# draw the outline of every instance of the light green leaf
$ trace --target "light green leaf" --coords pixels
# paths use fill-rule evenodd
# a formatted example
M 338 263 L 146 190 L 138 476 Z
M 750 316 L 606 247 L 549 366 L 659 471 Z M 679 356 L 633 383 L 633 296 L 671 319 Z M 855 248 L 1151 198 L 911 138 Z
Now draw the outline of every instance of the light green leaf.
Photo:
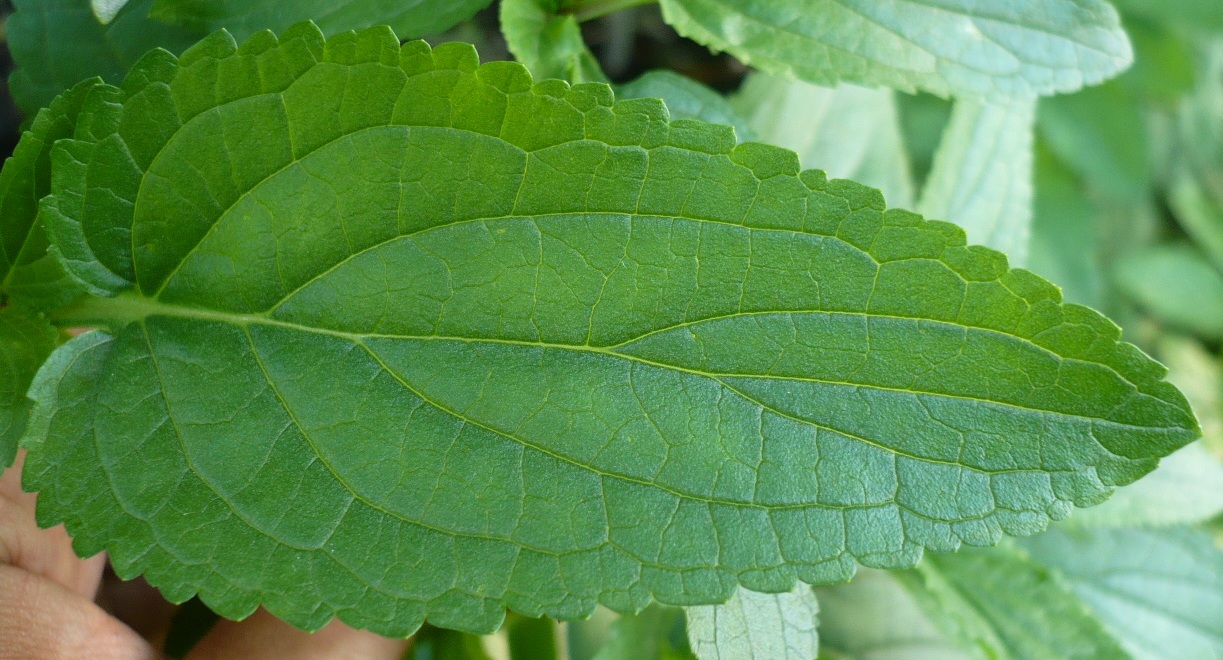
M 1223 367 L 1217 354 L 1212 354 L 1196 340 L 1165 332 L 1160 338 L 1157 347 L 1159 360 L 1169 367 L 1168 380 L 1184 392 L 1193 409 L 1199 413 L 1203 437 L 1202 443 L 1218 457 L 1223 458 Z
M 691 648 L 700 660 L 809 660 L 818 656 L 818 603 L 812 589 L 806 585 L 801 584 L 791 592 L 778 594 L 763 594 L 739 588 L 723 605 L 691 607 L 686 609 L 688 636 Z
M 1025 264 L 1028 256 L 1033 207 L 1033 134 L 1036 106 L 1034 101 L 1014 101 L 1005 105 L 959 100 L 955 105 L 917 209 L 927 216 L 949 220 L 965 228 L 970 241 L 1002 251 L 1017 265 Z
M 930 619 L 914 597 L 894 574 L 882 571 L 863 568 L 849 584 L 821 587 L 815 590 L 822 608 L 819 632 L 822 658 L 827 657 L 836 660 L 969 660 L 972 655 L 952 642 Z
M 1112 279 L 1120 291 L 1155 316 L 1176 328 L 1191 331 L 1207 339 L 1223 338 L 1223 275 L 1209 264 L 1198 250 L 1187 244 L 1175 243 L 1154 246 L 1124 255 L 1117 260 L 1112 271 Z
M 1127 68 L 1133 59 L 1130 45 L 1114 8 L 1103 0 L 913 0 L 901 3 L 866 0 L 660 0 L 665 20 L 680 33 L 714 49 L 726 51 L 764 71 L 829 85 L 842 81 L 874 86 L 885 85 L 901 90 L 990 99 L 1023 98 L 1068 92 L 1109 79 Z
M 880 189 L 888 201 L 897 207 L 911 207 L 913 198 L 913 186 L 899 125 L 899 119 L 893 93 L 884 89 L 871 89 L 845 84 L 830 88 L 765 74 L 753 74 L 732 101 L 761 141 L 797 151 L 802 166 L 824 170 L 832 177 L 851 179 Z
M 690 78 L 668 70 L 654 70 L 616 88 L 617 98 L 661 98 L 667 106 L 672 119 L 695 119 L 717 124 L 729 125 L 735 128 L 737 138 L 741 141 L 757 140 L 756 134 L 725 97 L 707 86 Z
M 95 16 L 101 24 L 105 24 L 110 23 L 123 7 L 127 4 L 128 0 L 91 0 L 91 7 Z
M 55 141 L 73 136 L 78 115 L 87 93 L 100 82 L 94 79 L 81 83 L 55 100 L 50 107 L 39 112 L 0 172 L 0 295 L 44 309 L 51 309 L 69 303 L 81 290 L 48 252 L 48 240 L 41 221 L 37 218 L 39 200 L 51 191 L 51 152 Z
M 1077 525 L 1104 527 L 1164 526 L 1204 522 L 1223 512 L 1223 465 L 1198 442 L 1176 452 L 1162 461 L 1157 469 L 1131 486 L 1121 490 L 1110 500 L 1099 506 L 1090 508 L 1078 513 L 1070 522 Z
M 224 28 L 241 40 L 263 30 L 282 31 L 299 22 L 313 20 L 325 34 L 332 34 L 384 24 L 389 25 L 403 38 L 416 38 L 441 32 L 471 17 L 490 4 L 492 0 L 294 0 L 290 2 L 283 0 L 153 0 L 151 16 L 156 19 L 177 24 L 205 33 Z
M 932 554 L 915 570 L 901 575 L 910 590 L 945 631 L 974 649 L 978 657 L 1006 659 L 1089 658 L 1112 660 L 1126 657 L 1120 646 L 1061 578 L 1013 547 L 1003 546 L 986 550 L 967 550 L 954 554 Z
M 592 82 L 609 82 L 597 61 L 586 45 L 576 18 L 568 14 L 558 14 L 562 0 L 503 0 L 500 12 L 502 30 L 511 53 L 530 70 L 537 79 L 554 78 L 566 80 L 573 83 Z
M 150 49 L 161 47 L 177 53 L 202 37 L 204 32 L 166 25 L 149 19 L 147 15 L 152 0 L 132 0 L 106 25 L 99 23 L 88 0 L 14 0 L 14 13 L 7 18 L 6 29 L 9 46 L 16 67 L 9 80 L 10 89 L 17 106 L 30 115 L 49 104 L 60 93 L 85 79 L 97 76 L 112 84 L 120 82 L 128 68 Z
M 1137 529 L 1087 530 L 1058 529 L 1032 538 L 1024 544 L 1038 561 L 1062 571 L 1073 588 L 1135 658 L 1157 660 L 1168 658 L 1223 658 L 1223 554 L 1205 533 L 1187 528 L 1150 530 Z
M 30 407 L 30 402 L 26 395 L 31 382 L 39 368 L 56 345 L 58 334 L 44 318 L 32 311 L 22 307 L 6 306 L 0 308 L 0 473 L 11 465 L 15 456 L 19 439 L 25 431 Z
M 159 52 L 140 64 L 125 88 L 93 91 L 76 138 L 56 147 L 52 195 L 42 202 L 52 240 L 70 271 L 105 297 L 86 298 L 58 315 L 59 323 L 104 322 L 116 337 L 85 418 L 31 444 L 51 447 L 95 424 L 102 493 L 47 483 L 39 497 L 60 513 L 81 549 L 107 549 L 121 576 L 142 572 L 176 601 L 196 593 L 221 614 L 240 617 L 261 604 L 296 625 L 315 629 L 332 616 L 391 635 L 407 634 L 423 620 L 471 631 L 495 630 L 507 606 L 529 616 L 582 617 L 600 603 L 628 612 L 651 601 L 693 606 L 725 602 L 738 585 L 765 592 L 848 579 L 856 560 L 875 567 L 912 566 L 923 549 L 995 543 L 1003 533 L 1029 534 L 1152 470 L 1160 458 L 1197 437 L 1196 421 L 1158 364 L 1121 340 L 1118 328 L 1087 308 L 1061 304 L 1056 288 L 986 249 L 966 247 L 961 229 L 885 207 L 879 192 L 799 168 L 795 153 L 735 139 L 732 129 L 688 120 L 668 121 L 661 101 L 613 101 L 610 87 L 532 81 L 516 62 L 479 63 L 469 45 L 401 44 L 386 28 L 327 41 L 308 24 L 237 50 L 222 32 L 175 60 Z M 260 71 L 218 85 L 217 71 Z

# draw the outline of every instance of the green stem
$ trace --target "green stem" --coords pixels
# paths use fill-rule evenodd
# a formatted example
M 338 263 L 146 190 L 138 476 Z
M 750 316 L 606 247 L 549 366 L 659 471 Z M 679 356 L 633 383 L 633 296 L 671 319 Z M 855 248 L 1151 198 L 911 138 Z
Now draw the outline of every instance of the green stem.
M 658 0 L 581 0 L 562 12 L 574 16 L 578 22 L 584 22 L 605 16 L 629 8 L 656 3 Z

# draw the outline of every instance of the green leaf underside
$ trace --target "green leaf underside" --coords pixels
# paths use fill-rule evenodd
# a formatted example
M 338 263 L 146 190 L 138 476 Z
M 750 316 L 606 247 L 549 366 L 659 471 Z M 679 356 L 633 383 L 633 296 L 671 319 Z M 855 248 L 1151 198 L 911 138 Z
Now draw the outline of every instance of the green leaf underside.
M 1132 60 L 1131 47 L 1114 8 L 1103 0 L 916 0 L 900 3 L 865 0 L 777 0 L 751 3 L 744 0 L 660 0 L 665 19 L 681 34 L 710 47 L 728 52 L 759 69 L 824 85 L 842 81 L 938 94 L 1000 99 L 1021 98 L 1068 92 L 1106 80 L 1127 68 Z
M 94 79 L 79 84 L 56 99 L 49 108 L 40 111 L 0 172 L 0 295 L 30 303 L 45 309 L 52 309 L 71 301 L 80 291 L 49 252 L 47 236 L 37 216 L 39 200 L 51 191 L 51 151 L 56 140 L 72 137 L 80 107 L 89 91 L 98 81 Z
M 10 306 L 0 308 L 0 472 L 10 466 L 14 460 L 19 440 L 25 431 L 30 405 L 25 393 L 40 366 L 55 347 L 58 334 L 46 320 L 24 308 Z
M 153 18 L 179 24 L 207 32 L 224 28 L 241 40 L 267 28 L 279 33 L 300 21 L 313 20 L 324 33 L 331 34 L 383 24 L 390 25 L 402 38 L 415 38 L 442 32 L 471 17 L 490 4 L 492 0 L 296 0 L 290 3 L 279 0 L 153 0 L 151 14 Z
M 1206 533 L 1186 528 L 1157 530 L 1129 529 L 1091 531 L 1057 530 L 1024 541 L 1035 559 L 1062 571 L 1072 588 L 1119 639 L 1131 655 L 1142 660 L 1162 658 L 1209 658 L 1223 656 L 1223 554 Z
M 313 26 L 298 26 L 276 42 L 258 35 L 238 52 L 218 33 L 176 61 L 156 52 L 132 73 L 123 91 L 98 89 L 83 112 L 78 137 L 57 147 L 52 195 L 42 203 L 52 240 L 70 271 L 101 294 L 63 313 L 76 319 L 111 319 L 114 335 L 83 340 L 95 377 L 87 412 L 64 404 L 85 382 L 63 366 L 79 348 L 64 347 L 35 399 L 50 436 L 31 435 L 43 522 L 65 520 L 84 553 L 106 548 L 123 576 L 143 572 L 175 600 L 196 593 L 226 617 L 249 613 L 259 602 L 298 627 L 317 628 L 331 615 L 388 634 L 407 634 L 423 620 L 475 632 L 495 629 L 506 605 L 529 616 L 580 617 L 600 602 L 624 612 L 656 600 L 685 606 L 724 602 L 737 585 L 772 592 L 849 578 L 855 561 L 882 567 L 912 566 L 925 547 L 947 550 L 1033 532 L 1148 472 L 1162 456 L 1196 437 L 1196 421 L 1160 366 L 1120 339 L 1118 328 L 1087 308 L 1060 305 L 1057 289 L 983 248 L 965 248 L 961 229 L 885 208 L 877 191 L 800 170 L 793 152 L 735 141 L 731 128 L 668 118 L 658 100 L 613 101 L 607 86 L 532 82 L 518 63 L 479 64 L 469 45 L 400 44 L 387 29 L 323 40 Z
M 698 660 L 809 660 L 818 656 L 818 603 L 811 587 L 801 584 L 791 592 L 780 594 L 763 594 L 742 589 L 736 590 L 729 601 L 723 605 L 691 607 L 686 610 L 688 639 Z
M 132 0 L 105 26 L 94 15 L 90 0 L 14 0 L 14 14 L 7 19 L 6 33 L 16 68 L 8 81 L 14 101 L 26 113 L 31 115 L 50 103 L 57 95 L 84 79 L 99 76 L 109 83 L 117 84 L 131 65 L 150 49 L 159 47 L 178 52 L 199 40 L 206 33 L 167 25 L 150 20 L 147 16 L 152 0 Z
M 1005 546 L 988 550 L 975 549 L 953 554 L 932 554 L 917 570 L 904 574 L 902 579 L 935 620 L 953 637 L 977 651 L 982 657 L 1021 660 L 1040 660 L 1053 657 L 1110 660 L 1127 657 L 1118 643 L 1061 578 L 1014 547 Z

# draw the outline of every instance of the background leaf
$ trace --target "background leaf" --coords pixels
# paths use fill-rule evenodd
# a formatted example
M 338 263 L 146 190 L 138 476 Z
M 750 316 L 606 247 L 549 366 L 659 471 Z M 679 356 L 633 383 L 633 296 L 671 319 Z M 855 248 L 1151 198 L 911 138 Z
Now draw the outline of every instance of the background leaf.
M 1072 587 L 1104 622 L 1132 656 L 1139 659 L 1220 657 L 1223 653 L 1223 620 L 1217 616 L 1223 609 L 1223 554 L 1206 534 L 1191 529 L 1152 529 L 1081 530 L 1059 529 L 1032 538 L 1023 543 L 1036 560 L 1063 571 Z
M 756 134 L 725 97 L 714 90 L 690 78 L 668 70 L 650 71 L 627 83 L 616 87 L 617 98 L 661 98 L 668 107 L 672 119 L 696 119 L 711 123 L 729 125 L 735 128 L 738 141 L 751 141 L 756 139 Z
M 1033 130 L 1036 111 L 1035 101 L 1016 101 L 1003 105 L 961 100 L 956 103 L 917 209 L 926 216 L 949 220 L 965 228 L 970 241 L 988 246 L 1007 254 L 1012 263 L 1022 266 L 1027 262 L 1033 207 Z
M 562 4 L 561 0 L 503 0 L 500 8 L 501 26 L 509 48 L 517 60 L 526 66 L 537 79 L 556 78 L 575 83 L 590 82 L 609 82 L 597 61 L 586 45 L 576 18 L 572 15 L 558 13 Z
M 766 3 L 743 0 L 660 0 L 665 19 L 681 34 L 710 47 L 730 53 L 761 70 L 826 85 L 842 81 L 874 86 L 883 85 L 902 90 L 989 99 L 1022 98 L 1068 92 L 1107 80 L 1125 69 L 1132 62 L 1132 51 L 1115 9 L 1104 0 L 955 0 L 947 3 L 922 0 L 900 3 L 861 0 L 774 0 Z
M 810 587 L 801 584 L 789 593 L 765 594 L 739 589 L 723 605 L 690 607 L 686 609 L 688 635 L 691 648 L 700 660 L 807 660 L 818 656 L 818 602 Z
M 7 18 L 6 29 L 10 51 L 16 67 L 9 80 L 10 91 L 16 104 L 30 116 L 49 103 L 60 93 L 85 79 L 98 76 L 111 84 L 118 84 L 132 65 L 149 50 L 158 47 L 180 52 L 203 36 L 203 31 L 167 26 L 146 17 L 153 0 L 132 0 L 106 25 L 99 23 L 92 10 L 90 0 L 14 0 L 14 13 Z
M 1186 244 L 1161 244 L 1125 255 L 1114 266 L 1112 279 L 1121 292 L 1148 311 L 1173 327 L 1193 332 L 1207 339 L 1223 339 L 1223 274 L 1213 268 L 1197 250 Z
M 932 617 L 952 636 L 961 640 L 983 657 L 1039 660 L 1052 657 L 1094 658 L 1113 660 L 1126 657 L 1119 644 L 1071 590 L 1064 581 L 1014 547 L 1000 547 L 987 550 L 968 550 L 953 554 L 931 554 L 916 571 L 904 575 L 907 584 Z
M 1196 438 L 1196 421 L 1160 366 L 1120 339 L 1117 327 L 1087 308 L 1061 304 L 1057 289 L 987 249 L 966 247 L 961 229 L 885 208 L 879 192 L 800 168 L 794 152 L 736 140 L 731 129 L 688 120 L 669 122 L 658 100 L 613 101 L 609 87 L 532 81 L 520 64 L 479 64 L 471 46 L 404 45 L 386 28 L 324 39 L 304 24 L 274 41 L 257 35 L 240 50 L 221 32 L 174 59 L 163 54 L 146 59 L 123 90 L 95 88 L 86 107 L 91 129 L 57 145 L 52 195 L 42 203 L 65 266 L 110 297 L 87 298 L 56 316 L 61 323 L 104 322 L 115 337 L 80 411 L 59 409 L 83 384 L 73 374 L 37 390 L 48 424 L 27 442 L 48 468 L 28 478 L 85 553 L 107 548 L 120 576 L 143 572 L 172 599 L 200 598 L 225 617 L 242 617 L 260 604 L 299 627 L 318 628 L 331 616 L 390 635 L 408 634 L 423 622 L 475 632 L 496 629 L 507 606 L 528 616 L 582 617 L 599 604 L 630 612 L 654 600 L 688 606 L 724 602 L 737 585 L 769 592 L 848 579 L 856 561 L 875 567 L 909 567 L 925 549 L 996 543 L 1002 534 L 1029 534 L 1152 470 L 1160 457 Z M 102 481 L 75 474 L 73 439 L 97 435 L 87 470 L 104 466 Z M 260 71 L 219 86 L 217 71 Z

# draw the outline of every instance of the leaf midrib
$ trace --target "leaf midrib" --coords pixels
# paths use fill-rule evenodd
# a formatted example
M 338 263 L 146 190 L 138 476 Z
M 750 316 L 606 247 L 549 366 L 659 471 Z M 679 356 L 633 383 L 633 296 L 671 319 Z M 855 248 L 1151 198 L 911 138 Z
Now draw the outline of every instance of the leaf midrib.
M 497 344 L 598 354 L 714 380 L 727 387 L 721 378 L 742 378 L 804 382 L 952 399 L 1080 420 L 1121 429 L 1153 431 L 1169 430 L 1175 427 L 1145 426 L 1087 415 L 1030 407 L 1010 402 L 957 394 L 809 377 L 746 373 L 719 373 L 660 362 L 620 351 L 635 343 L 657 334 L 707 322 L 731 318 L 799 314 L 820 314 L 922 322 L 994 334 L 1030 345 L 1060 360 L 1103 367 L 1129 383 L 1139 395 L 1167 404 L 1163 400 L 1141 392 L 1133 383 L 1107 365 L 1059 355 L 1026 339 L 996 330 L 931 319 L 862 312 L 784 309 L 735 313 L 693 320 L 653 330 L 613 345 L 598 346 L 500 338 L 447 335 L 414 335 L 345 331 L 305 325 L 273 318 L 268 313 L 248 314 L 166 303 L 130 293 L 111 298 L 88 297 L 52 316 L 62 324 L 93 325 L 119 325 L 153 316 L 164 316 L 203 321 L 221 322 L 243 327 L 255 324 L 335 337 L 363 345 L 365 339 L 439 341 Z M 988 474 L 1035 471 L 1031 470 L 1011 470 L 991 471 L 951 461 L 906 454 L 892 447 L 861 438 L 865 442 L 894 454 L 926 462 L 949 465 Z M 774 413 L 788 417 L 793 416 L 765 405 L 751 397 L 744 397 Z M 824 429 L 854 438 L 852 433 L 832 428 Z M 1133 459 L 1118 455 L 1102 447 L 1110 455 L 1125 460 Z M 820 426 L 808 420 L 800 420 L 805 424 Z

